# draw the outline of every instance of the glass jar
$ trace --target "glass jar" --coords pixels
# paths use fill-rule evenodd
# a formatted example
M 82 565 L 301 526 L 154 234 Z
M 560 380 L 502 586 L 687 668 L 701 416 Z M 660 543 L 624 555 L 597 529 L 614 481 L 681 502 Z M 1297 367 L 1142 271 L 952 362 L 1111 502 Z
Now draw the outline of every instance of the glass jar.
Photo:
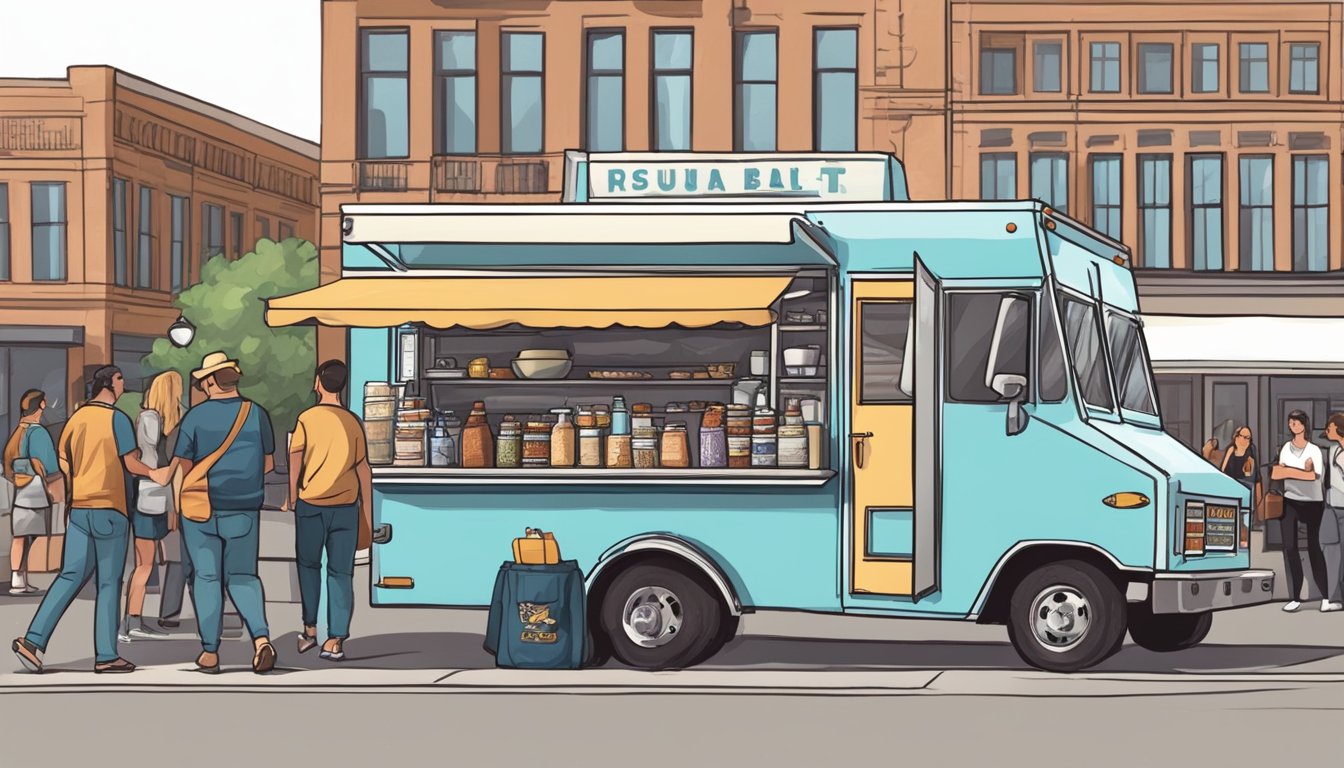
M 751 411 L 748 405 L 735 403 L 727 406 L 725 421 L 726 425 L 726 458 L 728 467 L 738 469 L 751 467 L 752 446 L 751 441 L 753 425 Z
M 808 439 L 806 427 L 800 424 L 786 424 L 778 429 L 777 454 L 777 463 L 780 468 L 806 468 L 809 462 Z
M 576 459 L 576 434 L 575 427 L 571 419 L 572 411 L 567 408 L 558 408 L 551 411 L 558 419 L 551 432 L 550 463 L 552 467 L 563 468 L 574 467 Z
M 602 434 L 600 429 L 594 428 L 579 429 L 578 440 L 579 466 L 587 468 L 597 468 L 602 466 Z
M 593 412 L 595 419 L 595 427 L 607 434 L 612 433 L 612 412 L 609 406 L 599 404 L 592 407 Z
M 652 469 L 658 467 L 658 442 L 656 438 L 633 438 L 632 443 L 633 466 L 637 469 Z
M 660 466 L 668 468 L 686 468 L 690 466 L 687 428 L 685 422 L 669 422 L 662 433 L 661 444 L 661 459 Z
M 587 407 L 583 407 L 578 410 L 574 420 L 574 426 L 579 429 L 590 429 L 596 427 L 596 418 L 593 410 Z
M 607 436 L 605 461 L 608 468 L 631 468 L 633 463 L 632 452 L 632 436 L 612 434 Z
M 523 467 L 546 467 L 550 465 L 550 453 L 552 425 L 539 419 L 527 422 L 524 428 L 522 462 Z
M 501 423 L 496 454 L 496 468 L 517 468 L 521 466 L 522 441 L 522 425 L 510 416 Z

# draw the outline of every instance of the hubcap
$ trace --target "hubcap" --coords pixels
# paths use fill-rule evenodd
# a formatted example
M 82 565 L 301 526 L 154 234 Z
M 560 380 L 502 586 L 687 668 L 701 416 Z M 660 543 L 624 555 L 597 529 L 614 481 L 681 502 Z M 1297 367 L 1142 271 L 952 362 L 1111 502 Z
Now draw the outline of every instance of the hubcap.
M 1087 599 L 1075 588 L 1064 585 L 1054 585 L 1040 592 L 1032 603 L 1032 625 L 1035 637 L 1040 645 L 1050 651 L 1062 653 L 1075 647 L 1086 635 L 1091 623 L 1091 610 Z
M 652 648 L 660 647 L 672 641 L 680 631 L 683 622 L 682 607 L 676 595 L 665 587 L 647 586 L 635 590 L 627 600 L 622 614 L 624 631 L 630 640 L 641 647 Z

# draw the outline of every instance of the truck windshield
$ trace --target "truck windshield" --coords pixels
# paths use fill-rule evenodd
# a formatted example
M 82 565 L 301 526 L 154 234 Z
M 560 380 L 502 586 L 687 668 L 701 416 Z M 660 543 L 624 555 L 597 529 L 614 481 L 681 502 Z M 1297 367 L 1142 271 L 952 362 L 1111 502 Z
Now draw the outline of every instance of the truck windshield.
M 1110 382 L 1110 377 L 1102 349 L 1100 326 L 1097 309 L 1094 304 L 1066 295 L 1060 297 L 1066 338 L 1072 364 L 1084 402 L 1089 406 L 1109 411 L 1114 410 L 1114 404 Z
M 1111 312 L 1107 319 L 1109 351 L 1112 357 L 1112 367 L 1117 378 L 1118 392 L 1122 409 L 1155 416 L 1157 411 L 1153 396 L 1150 373 L 1150 364 L 1139 325 L 1133 318 Z

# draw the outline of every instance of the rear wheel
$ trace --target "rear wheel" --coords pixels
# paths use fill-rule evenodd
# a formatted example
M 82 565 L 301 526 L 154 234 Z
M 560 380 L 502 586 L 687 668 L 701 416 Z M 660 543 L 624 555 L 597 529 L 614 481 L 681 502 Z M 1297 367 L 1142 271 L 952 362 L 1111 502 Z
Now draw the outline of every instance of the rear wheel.
M 1195 646 L 1204 640 L 1211 628 L 1213 614 L 1209 612 L 1194 614 L 1153 614 L 1148 603 L 1138 603 L 1130 605 L 1128 626 L 1130 636 L 1134 643 L 1148 650 L 1158 652 L 1170 652 L 1184 650 Z
M 600 611 L 601 628 L 613 656 L 626 665 L 643 669 L 666 669 L 693 666 L 719 649 L 724 611 L 720 603 L 698 580 L 678 570 L 661 565 L 637 564 L 617 575 L 605 591 Z
M 1044 566 L 1029 574 L 1015 589 L 1011 601 L 1008 628 L 1010 640 L 1022 659 L 1036 668 L 1058 672 L 1073 672 L 1096 665 L 1117 651 L 1122 643 L 1125 630 L 1124 597 L 1114 583 L 1095 567 L 1082 561 L 1065 561 Z

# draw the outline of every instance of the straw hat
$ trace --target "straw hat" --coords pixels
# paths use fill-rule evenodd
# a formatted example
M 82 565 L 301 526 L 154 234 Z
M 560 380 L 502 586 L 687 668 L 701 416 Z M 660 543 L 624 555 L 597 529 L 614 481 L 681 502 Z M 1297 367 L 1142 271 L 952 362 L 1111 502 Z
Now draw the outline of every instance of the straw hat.
M 212 352 L 204 357 L 200 368 L 192 372 L 192 380 L 200 381 L 218 371 L 231 368 L 241 373 L 237 361 L 231 359 L 223 352 Z

